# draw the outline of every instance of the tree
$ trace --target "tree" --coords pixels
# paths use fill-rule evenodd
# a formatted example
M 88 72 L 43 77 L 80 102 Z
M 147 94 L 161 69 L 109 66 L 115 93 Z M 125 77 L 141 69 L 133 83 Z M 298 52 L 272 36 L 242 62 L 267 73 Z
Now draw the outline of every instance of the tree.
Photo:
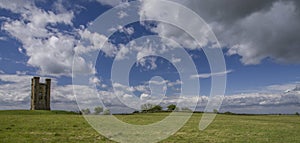
M 168 109 L 168 111 L 174 111 L 176 109 L 176 105 L 172 104 L 167 107 Z
M 152 112 L 158 112 L 162 111 L 162 107 L 159 105 L 155 105 L 154 107 L 149 110 Z
M 193 112 L 190 108 L 186 107 L 184 107 L 180 109 L 182 110 L 180 111 L 185 112 Z
M 141 106 L 142 112 L 158 112 L 162 111 L 162 107 L 159 105 L 154 105 L 149 103 L 145 103 L 147 104 L 144 104 Z
M 134 111 L 133 114 L 137 114 L 141 112 L 138 111 Z
M 149 103 L 148 103 L 141 105 L 141 108 L 142 112 L 147 112 L 154 107 L 154 105 Z
M 224 114 L 228 115 L 232 115 L 235 114 L 229 111 L 225 111 L 227 112 L 224 112 Z
M 213 113 L 218 114 L 218 110 L 216 108 L 215 110 L 214 108 Z
M 103 113 L 105 115 L 110 115 L 111 114 L 109 109 L 105 109 Z
M 91 113 L 89 108 L 85 108 L 87 109 L 82 109 L 81 112 L 85 115 L 90 114 Z
M 299 116 L 300 115 L 297 111 L 295 114 L 295 115 Z
M 103 112 L 103 107 L 99 106 L 95 107 L 94 110 L 95 114 L 101 114 L 99 113 Z

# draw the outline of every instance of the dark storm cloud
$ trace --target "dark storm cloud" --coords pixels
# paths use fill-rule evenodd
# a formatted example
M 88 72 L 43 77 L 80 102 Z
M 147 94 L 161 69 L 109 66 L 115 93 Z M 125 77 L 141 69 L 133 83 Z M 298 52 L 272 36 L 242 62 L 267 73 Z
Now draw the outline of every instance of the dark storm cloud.
M 235 54 L 242 56 L 241 61 L 245 64 L 257 64 L 262 60 L 266 58 L 274 59 L 275 61 L 287 63 L 300 63 L 300 12 L 299 10 L 300 2 L 292 0 L 286 1 L 266 0 L 262 1 L 256 0 L 247 1 L 233 0 L 221 1 L 213 0 L 211 1 L 203 1 L 198 8 L 199 14 L 204 16 L 212 26 L 220 40 L 228 46 L 230 55 Z M 195 5 L 196 1 L 192 1 L 190 5 Z
M 241 62 L 245 64 L 259 64 L 264 59 L 269 58 L 281 63 L 293 63 L 300 64 L 300 13 L 300 1 L 294 0 L 288 0 L 284 1 L 278 0 L 252 0 L 248 1 L 238 0 L 200 0 L 180 1 L 176 1 L 185 5 L 196 12 L 210 25 L 223 46 L 229 49 L 227 55 L 234 55 L 236 54 L 241 56 Z M 176 30 L 170 31 L 173 29 L 168 30 L 164 29 L 161 33 L 166 33 L 172 35 L 171 33 L 176 33 Z M 198 29 L 195 25 L 194 29 Z M 191 19 L 192 24 L 193 19 Z
M 239 0 L 199 0 L 192 0 L 190 1 L 189 2 L 189 7 L 198 12 L 198 14 L 204 18 L 205 20 L 212 21 L 216 21 L 229 24 L 232 23 L 237 20 L 245 17 L 256 11 L 267 10 L 271 7 L 274 0 L 262 0 L 264 1 L 258 0 L 243 1 Z

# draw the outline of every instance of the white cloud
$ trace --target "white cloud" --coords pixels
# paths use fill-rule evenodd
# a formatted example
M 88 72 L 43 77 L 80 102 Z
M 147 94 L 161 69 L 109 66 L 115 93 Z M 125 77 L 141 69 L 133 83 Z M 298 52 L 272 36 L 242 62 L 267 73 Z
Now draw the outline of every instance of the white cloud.
M 105 53 L 105 56 L 112 57 L 114 57 L 118 51 L 118 47 L 108 42 L 108 38 L 105 36 L 101 34 L 95 32 L 91 32 L 88 30 L 83 28 L 79 30 L 77 30 L 79 35 L 80 35 L 81 39 L 77 44 L 74 50 L 79 58 L 83 57 L 85 57 L 81 59 L 83 60 L 88 60 L 92 59 L 87 57 L 96 56 L 95 53 L 98 53 L 100 50 Z M 95 69 L 92 64 L 91 62 L 95 62 L 93 61 L 89 61 L 90 66 L 88 69 L 94 73 L 95 73 Z M 79 72 L 77 73 L 84 73 L 79 69 L 83 69 L 82 66 L 78 65 L 74 66 L 77 67 Z M 83 62 L 83 66 L 85 62 L 88 62 L 86 61 Z M 84 72 L 88 73 L 90 72 L 86 71 Z
M 200 32 L 201 32 L 205 33 L 198 37 L 198 42 L 196 41 L 189 35 L 179 27 L 173 26 L 173 25 L 160 22 L 157 23 L 157 26 L 151 28 L 152 31 L 156 33 L 161 37 L 165 37 L 169 39 L 170 40 L 165 41 L 163 38 L 162 40 L 165 44 L 172 47 L 173 46 L 177 47 L 178 45 L 174 43 L 175 41 L 179 44 L 185 48 L 191 49 L 195 49 L 203 47 L 207 45 L 209 41 L 208 40 L 207 34 L 209 29 L 204 25 L 199 25 L 199 23 L 195 22 L 191 22 L 191 20 L 190 16 L 185 13 L 181 11 L 179 11 L 177 7 L 167 7 L 156 0 L 152 0 L 150 1 L 142 1 L 142 5 L 140 9 L 139 13 L 142 18 L 155 18 L 163 16 L 167 18 L 165 19 L 171 18 L 176 20 L 177 22 L 186 24 L 184 28 L 188 28 L 190 30 L 196 30 Z
M 157 80 L 151 80 L 147 83 L 157 85 L 163 85 L 169 82 L 168 80 L 159 80 L 161 81 Z
M 156 80 L 151 80 L 145 84 L 163 85 L 165 85 L 165 84 L 169 87 L 173 87 L 174 86 L 183 84 L 182 81 L 178 80 L 177 80 L 174 82 L 172 82 L 168 80 L 160 80 L 154 79 Z
M 140 95 L 140 99 L 143 100 L 147 100 L 151 98 L 151 95 L 143 93 L 143 94 Z
M 0 37 L 0 41 L 7 41 L 8 40 L 7 37 Z
M 247 93 L 249 94 L 244 94 L 228 96 L 225 97 L 225 100 L 223 100 L 223 105 L 228 106 L 245 106 L 262 105 L 266 106 L 267 105 L 273 106 L 291 104 L 299 104 L 300 100 L 300 95 L 298 94 L 280 94 L 272 93 L 274 94 L 252 93 Z
M 134 87 L 130 86 L 123 85 L 119 83 L 113 83 L 113 87 L 115 88 L 115 91 L 122 92 L 122 93 L 131 92 L 135 91 Z
M 270 91 L 277 92 L 285 92 L 293 90 L 296 86 L 298 84 L 294 83 L 290 83 L 292 84 L 280 84 L 267 86 L 266 89 Z
M 16 71 L 16 74 L 19 75 L 26 75 L 27 73 L 27 71 Z
M 3 8 L 10 10 L 13 12 L 18 13 L 24 12 L 27 10 L 25 9 L 32 8 L 33 2 L 26 1 L 22 0 L 16 0 L 13 2 L 12 2 L 9 0 L 2 0 L 0 3 L 0 7 Z
M 23 75 L 0 74 L 0 109 L 30 109 L 31 84 L 31 80 L 32 76 L 28 75 Z M 73 91 L 73 88 L 80 89 L 80 95 L 76 96 L 78 100 L 85 101 L 89 104 L 94 105 L 89 98 L 91 96 L 86 96 L 92 94 L 93 88 L 87 86 L 77 85 L 65 85 L 63 86 L 57 85 L 57 79 L 52 78 L 51 91 L 51 109 L 58 110 L 66 110 L 77 111 L 78 109 Z M 39 82 L 44 82 L 45 78 L 41 78 Z
M 213 76 L 219 76 L 226 75 L 233 72 L 233 70 L 227 70 L 227 71 L 215 73 L 207 73 L 195 75 L 191 75 L 190 78 L 209 78 Z
M 154 57 L 146 57 L 142 56 L 145 58 L 142 58 L 138 60 L 138 64 L 139 64 L 144 67 L 148 70 L 155 70 L 157 68 L 156 59 L 158 58 Z M 142 55 L 140 54 L 144 54 L 141 52 L 137 55 L 140 56 Z
M 108 5 L 113 7 L 118 5 L 124 3 L 128 2 L 128 0 L 95 0 L 104 5 Z
M 116 60 L 122 60 L 126 58 L 126 56 L 130 51 L 129 50 L 125 45 L 121 44 L 119 46 L 119 50 L 117 55 L 116 56 Z
M 126 94 L 122 96 L 124 97 L 122 98 L 129 99 L 133 97 L 133 95 L 127 94 Z
M 34 2 L 24 1 L 20 1 L 20 3 L 16 3 L 9 1 L 0 1 L 0 8 L 11 10 L 13 12 L 21 15 L 20 19 L 14 20 L 8 20 L 4 22 L 1 28 L 9 33 L 13 37 L 20 41 L 23 47 L 19 49 L 21 52 L 26 54 L 29 58 L 27 64 L 31 66 L 39 68 L 39 74 L 43 75 L 62 76 L 62 75 L 71 76 L 73 60 L 76 64 L 76 68 L 73 70 L 77 73 L 86 74 L 96 73 L 92 63 L 80 56 L 87 53 L 99 50 L 100 45 L 103 45 L 107 38 L 104 36 L 97 33 L 92 33 L 85 29 L 79 29 L 71 28 L 71 32 L 61 31 L 55 27 L 58 24 L 64 24 L 72 27 L 73 25 L 72 21 L 74 17 L 73 11 L 67 11 L 61 8 L 55 13 L 52 11 L 46 11 L 35 6 Z M 115 47 L 108 43 L 101 49 L 108 55 L 113 55 L 115 51 Z M 80 41 L 78 37 L 81 37 L 84 41 Z M 75 52 L 79 55 L 74 58 Z
M 97 77 L 92 77 L 89 79 L 89 83 L 92 85 L 95 84 L 96 85 L 100 85 L 101 84 L 101 80 Z
M 118 15 L 120 19 L 121 19 L 128 16 L 129 15 L 125 12 L 123 11 L 119 11 L 121 12 L 118 12 Z
M 33 3 L 22 1 L 21 4 L 17 3 L 10 2 L 6 5 L 7 1 L 0 2 L 0 7 L 11 10 L 13 12 L 21 14 L 21 18 L 18 20 L 12 20 L 8 21 L 3 24 L 2 29 L 6 30 L 10 35 L 18 39 L 22 43 L 25 50 L 28 57 L 29 55 L 28 65 L 34 66 L 39 68 L 41 74 L 48 75 L 62 75 L 70 73 L 73 59 L 73 49 L 76 42 L 72 36 L 63 35 L 62 33 L 54 33 L 47 30 L 47 24 L 55 25 L 61 23 L 68 25 L 72 25 L 72 20 L 74 16 L 72 12 L 61 13 L 55 14 L 51 11 L 45 11 L 36 7 Z
M 5 82 L 2 84 L 0 84 L 0 102 L 2 102 L 2 104 L 6 102 L 10 103 L 14 102 L 18 104 L 19 103 L 20 103 L 28 98 L 30 94 L 30 81 L 28 85 L 24 84 L 25 83 L 32 80 L 30 76 L 9 75 L 5 74 L 0 74 L 0 81 Z
M 20 53 L 25 54 L 23 49 L 20 47 L 19 46 L 18 50 Z
M 132 27 L 126 27 L 128 28 L 124 28 L 124 30 L 128 35 L 132 35 L 134 32 L 134 28 Z
M 112 56 L 114 55 L 117 49 L 113 46 L 105 42 L 109 39 L 107 37 L 98 33 L 90 32 L 90 31 L 86 29 L 81 29 L 83 30 L 78 30 L 78 32 L 81 37 L 83 42 L 87 42 L 85 43 L 81 43 L 82 45 L 77 46 L 75 49 L 76 53 L 80 54 L 84 54 L 88 53 L 93 52 L 100 49 L 104 51 L 107 55 Z M 105 45 L 106 44 L 108 45 Z M 103 46 L 105 47 L 102 47 Z
M 225 111 L 235 111 L 238 109 L 244 109 L 238 111 L 242 113 L 247 113 L 251 111 L 253 114 L 252 108 L 258 109 L 267 109 L 262 113 L 273 113 L 274 111 L 266 107 L 281 108 L 300 104 L 300 92 L 294 92 L 282 93 L 256 93 L 236 94 L 224 97 L 223 103 L 221 109 Z M 52 77 L 52 82 L 51 105 L 52 109 L 69 110 L 78 110 L 75 100 L 75 97 L 72 89 L 75 88 L 75 93 L 80 107 L 92 109 L 100 103 L 96 90 L 92 87 L 81 85 L 65 85 L 63 86 L 57 85 L 57 80 Z M 0 109 L 30 109 L 30 83 L 32 76 L 26 75 L 20 75 L 0 74 Z M 182 106 L 187 107 L 193 103 L 198 101 L 198 109 L 204 109 L 204 108 L 208 102 L 209 96 L 204 96 L 197 97 L 195 96 L 187 96 L 181 97 L 175 96 L 171 96 L 159 98 L 155 97 L 151 97 L 151 94 L 145 93 L 140 94 L 139 103 L 134 100 L 135 95 L 124 93 L 123 92 L 120 97 L 128 104 L 137 104 L 150 103 L 160 104 L 164 106 L 171 104 L 178 103 Z M 125 107 L 125 105 L 120 101 L 115 92 L 102 90 L 97 92 L 106 107 Z M 128 87 L 118 84 L 117 86 L 130 91 L 134 91 L 138 88 L 145 88 L 145 86 L 141 87 Z M 291 113 L 295 111 L 285 111 L 284 113 Z M 119 112 L 122 110 L 120 109 L 114 112 Z
M 111 32 L 118 31 L 124 33 L 128 35 L 132 35 L 134 32 L 134 28 L 132 27 L 126 27 L 119 25 L 117 27 L 113 27 L 107 30 Z
M 150 93 L 150 90 L 148 86 L 143 85 L 139 85 L 134 87 L 135 91 L 143 92 L 144 93 L 148 93 L 146 94 Z
M 172 56 L 171 63 L 174 64 L 182 62 L 181 61 L 181 59 L 179 58 L 175 58 L 177 57 Z
M 174 86 L 183 84 L 183 82 L 179 80 L 174 81 L 176 82 L 169 82 L 166 84 L 170 87 L 173 87 Z

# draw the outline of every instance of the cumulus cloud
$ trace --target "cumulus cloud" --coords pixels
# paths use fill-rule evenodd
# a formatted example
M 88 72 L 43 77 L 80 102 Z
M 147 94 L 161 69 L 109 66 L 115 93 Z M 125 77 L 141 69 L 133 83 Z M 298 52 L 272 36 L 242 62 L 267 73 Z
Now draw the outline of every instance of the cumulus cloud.
M 134 33 L 134 28 L 132 27 L 126 27 L 119 25 L 117 27 L 113 27 L 107 30 L 111 32 L 116 31 L 124 33 L 130 36 L 131 35 Z
M 117 49 L 112 45 L 105 42 L 109 39 L 107 37 L 98 33 L 91 32 L 88 30 L 83 28 L 79 30 L 78 31 L 79 36 L 80 34 L 81 40 L 80 42 L 84 42 L 79 44 L 75 47 L 75 49 L 76 53 L 80 55 L 82 54 L 86 54 L 92 52 L 93 52 L 99 49 L 99 47 L 101 47 L 106 44 L 101 50 L 105 53 L 110 56 L 113 56 L 115 53 Z
M 124 93 L 119 97 L 116 96 L 116 91 L 106 91 L 102 90 L 98 91 L 91 87 L 84 85 L 58 85 L 57 80 L 52 78 L 52 84 L 51 105 L 52 109 L 69 110 L 79 110 L 76 103 L 74 94 L 81 108 L 88 108 L 93 109 L 93 107 L 101 105 L 100 98 L 103 102 L 103 105 L 109 108 L 113 108 L 115 112 L 122 112 L 122 108 L 126 108 L 126 112 L 130 109 L 121 101 L 123 101 L 127 104 L 132 104 L 141 105 L 145 103 L 153 103 L 165 106 L 178 103 L 182 106 L 190 108 L 191 103 L 198 102 L 197 110 L 204 110 L 204 107 L 208 104 L 209 96 L 190 96 L 186 95 L 182 97 L 176 96 L 167 96 L 160 98 L 153 98 L 150 93 L 143 92 L 138 99 L 141 101 L 137 102 L 133 100 L 136 96 L 132 94 Z M 264 107 L 271 107 L 275 108 L 283 106 L 292 106 L 299 107 L 300 101 L 300 91 L 291 91 L 286 93 L 248 93 L 225 96 L 221 108 L 222 111 L 236 111 L 246 113 L 250 112 L 254 114 L 256 109 L 260 109 Z M 0 109 L 26 109 L 30 108 L 30 83 L 32 76 L 26 75 L 22 75 L 0 74 Z M 145 88 L 146 84 L 142 87 L 127 87 L 117 83 L 115 86 L 120 87 L 124 90 L 135 91 L 140 89 L 137 88 Z M 269 108 L 268 111 L 264 111 L 263 113 L 275 113 Z M 292 113 L 295 111 L 282 111 L 282 113 Z M 99 82 L 98 79 L 91 79 L 92 82 Z M 181 82 L 179 81 L 172 83 L 177 85 Z M 73 92 L 73 88 L 75 89 L 75 93 Z
M 11 74 L 0 74 L 0 109 L 29 109 L 30 107 L 31 89 L 31 80 L 32 76 L 28 75 L 20 74 L 13 75 Z M 57 81 L 56 79 L 52 79 L 52 84 L 51 103 L 52 109 L 69 110 L 75 111 L 78 110 L 73 93 L 71 85 L 67 86 L 57 86 Z M 40 82 L 44 82 L 44 78 L 42 78 Z
M 119 11 L 121 12 L 118 12 L 118 15 L 120 19 L 121 19 L 128 16 L 129 15 L 125 12 L 123 11 Z
M 26 54 L 29 58 L 27 62 L 28 65 L 38 68 L 41 75 L 47 75 L 60 76 L 62 75 L 71 76 L 73 62 L 77 64 L 74 70 L 76 73 L 87 74 L 95 73 L 95 69 L 91 63 L 81 56 L 81 54 L 85 54 L 96 50 L 105 43 L 107 39 L 106 37 L 97 33 L 91 33 L 83 27 L 77 29 L 73 27 L 74 12 L 65 10 L 61 5 L 55 3 L 54 7 L 59 5 L 58 10 L 48 11 L 38 8 L 33 1 L 15 1 L 13 2 L 5 0 L 0 2 L 0 8 L 7 9 L 16 14 L 20 14 L 20 18 L 15 20 L 7 19 L 3 24 L 1 28 L 9 33 L 13 37 L 22 43 L 22 53 Z M 113 53 L 115 49 L 111 44 L 107 44 L 102 50 L 109 55 Z M 61 31 L 58 27 L 58 23 L 72 27 L 70 31 Z M 79 55 L 74 57 L 75 51 Z
M 15 103 L 21 102 L 27 99 L 30 94 L 30 84 L 26 85 L 22 83 L 26 82 L 31 81 L 31 77 L 29 76 L 12 75 L 0 74 L 0 96 L 0 100 L 3 102 L 7 102 L 11 103 L 12 102 L 17 102 Z M 16 90 L 17 89 L 19 90 Z
M 161 22 L 157 22 L 157 25 L 154 27 L 150 27 L 151 31 L 157 33 L 160 37 L 164 37 L 169 39 L 170 40 L 162 39 L 162 41 L 167 45 L 172 47 L 178 47 L 178 43 L 179 44 L 184 47 L 190 49 L 196 49 L 199 47 L 203 47 L 208 45 L 210 41 L 209 41 L 208 37 L 212 35 L 207 34 L 209 33 L 209 29 L 204 24 L 202 25 L 196 22 L 188 22 L 186 21 L 191 21 L 191 19 L 188 14 L 182 11 L 181 11 L 176 7 L 169 7 L 160 3 L 160 1 L 154 0 L 151 1 L 142 1 L 141 7 L 139 13 L 142 19 L 146 18 L 153 19 L 164 16 L 165 19 L 173 19 L 177 22 L 182 24 L 178 26 L 185 26 L 183 27 L 177 27 L 170 24 L 165 23 Z M 179 28 L 185 28 L 191 30 L 195 30 L 201 32 L 206 34 L 201 34 L 197 35 L 198 41 L 196 41 L 182 29 Z M 175 44 L 175 40 L 177 44 Z
M 141 93 L 140 99 L 143 100 L 147 100 L 151 98 L 151 95 L 143 93 L 142 95 Z
M 247 65 L 252 64 L 259 64 L 264 58 L 270 58 L 278 62 L 291 63 L 299 63 L 299 55 L 300 51 L 299 44 L 300 19 L 299 2 L 295 0 L 282 1 L 278 0 L 267 0 L 263 1 L 255 0 L 245 2 L 236 0 L 222 1 L 215 0 L 205 1 L 194 0 L 186 1 L 180 1 L 176 0 L 174 1 L 183 4 L 197 13 L 209 24 L 224 47 L 228 49 L 227 55 L 240 55 L 242 63 Z M 179 29 L 163 23 L 158 23 L 157 27 L 151 29 L 162 36 L 175 39 L 188 48 L 194 49 L 199 47 L 193 42 L 194 40 Z M 142 14 L 151 17 L 159 16 L 162 11 L 177 11 L 172 8 L 167 8 L 161 9 L 159 2 L 155 1 L 145 1 L 141 8 Z M 193 19 L 190 19 L 188 15 L 184 16 L 180 16 L 180 11 L 170 13 L 174 16 L 189 21 L 186 26 L 201 32 L 198 25 L 193 25 Z M 146 13 L 142 11 L 148 11 Z
M 0 7 L 6 9 L 10 10 L 15 13 L 21 14 L 21 18 L 18 20 L 11 20 L 7 21 L 3 24 L 2 29 L 7 31 L 9 34 L 17 39 L 22 43 L 27 55 L 29 56 L 28 64 L 35 67 L 39 67 L 42 74 L 58 74 L 71 72 L 65 70 L 70 70 L 70 66 L 72 62 L 72 58 L 73 52 L 70 47 L 74 48 L 74 39 L 69 36 L 58 34 L 53 33 L 47 30 L 47 25 L 50 24 L 57 25 L 55 24 L 62 23 L 68 25 L 72 25 L 72 20 L 74 16 L 72 12 L 56 14 L 51 11 L 45 11 L 36 7 L 34 4 L 28 1 L 23 1 L 19 3 L 14 3 L 10 1 L 0 1 Z
M 100 79 L 97 77 L 93 77 L 89 78 L 89 84 L 93 85 L 93 84 L 97 85 L 101 85 L 102 84 Z

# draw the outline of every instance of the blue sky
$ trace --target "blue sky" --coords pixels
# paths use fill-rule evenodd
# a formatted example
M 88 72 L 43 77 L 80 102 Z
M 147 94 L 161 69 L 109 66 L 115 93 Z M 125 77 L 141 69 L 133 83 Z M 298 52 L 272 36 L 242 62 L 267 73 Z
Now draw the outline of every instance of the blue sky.
M 120 113 L 125 107 L 116 99 L 111 97 L 114 83 L 122 90 L 122 97 L 127 98 L 138 97 L 141 103 L 151 101 L 158 103 L 151 93 L 149 85 L 165 85 L 166 97 L 160 104 L 164 106 L 175 102 L 179 95 L 183 83 L 180 78 L 179 72 L 173 64 L 183 62 L 178 54 L 170 61 L 162 57 L 155 56 L 141 56 L 150 54 L 154 55 L 163 50 L 162 45 L 173 46 L 162 39 L 157 47 L 140 49 L 138 43 L 130 43 L 141 37 L 150 36 L 164 37 L 177 42 L 191 58 L 197 70 L 196 74 L 190 74 L 190 80 L 200 80 L 200 94 L 201 98 L 197 109 L 202 110 L 207 102 L 211 87 L 211 76 L 228 75 L 224 100 L 220 110 L 247 113 L 294 113 L 300 110 L 300 93 L 294 89 L 300 82 L 300 50 L 299 43 L 300 34 L 299 2 L 295 1 L 249 2 L 250 7 L 241 2 L 231 2 L 233 7 L 227 7 L 225 3 L 213 1 L 207 2 L 194 0 L 190 1 L 173 1 L 187 7 L 201 16 L 218 39 L 220 43 L 226 65 L 226 70 L 218 73 L 211 72 L 203 47 L 211 48 L 207 43 L 202 46 L 195 44 L 195 40 L 184 31 L 173 25 L 155 21 L 137 22 L 124 26 L 112 27 L 106 31 L 116 31 L 113 35 L 108 37 L 103 33 L 93 33 L 89 27 L 93 27 L 96 18 L 118 4 L 125 4 L 117 9 L 119 18 L 115 21 L 130 17 L 129 3 L 117 0 L 65 1 L 46 1 L 42 0 L 34 1 L 0 1 L 0 23 L 1 27 L 0 36 L 0 109 L 28 109 L 30 98 L 30 77 L 35 76 L 48 77 L 53 78 L 52 109 L 78 110 L 72 88 L 72 71 L 83 75 L 87 74 L 86 83 L 96 85 L 98 94 L 104 98 L 103 105 Z M 158 3 L 154 1 L 141 1 L 139 7 L 139 17 L 155 17 L 166 11 L 175 12 L 166 14 L 171 17 L 177 14 L 179 20 L 188 21 L 185 26 L 196 31 L 203 32 L 200 25 L 194 24 L 192 17 L 173 8 L 161 10 Z M 117 76 L 129 78 L 129 86 L 111 82 L 112 65 L 114 61 L 124 61 L 130 49 L 135 51 L 142 58 L 132 65 L 128 74 L 120 68 Z M 74 83 L 75 87 L 86 93 L 90 93 L 90 87 Z M 88 58 L 83 55 L 97 55 L 95 64 L 89 62 Z M 161 83 L 149 82 L 155 76 L 162 77 Z M 87 101 L 98 100 L 93 97 L 89 98 L 83 95 L 78 98 Z M 93 107 L 96 103 L 86 102 L 81 107 Z M 188 107 L 193 98 L 180 101 Z M 101 50 L 97 49 L 103 43 L 107 44 Z M 241 12 L 237 7 L 244 7 L 245 11 Z M 189 74 L 189 69 L 185 69 L 185 74 Z M 75 60 L 75 68 L 72 64 Z M 104 42 L 107 37 L 108 43 Z M 73 57 L 77 52 L 78 56 Z M 115 56 L 119 53 L 120 57 Z

